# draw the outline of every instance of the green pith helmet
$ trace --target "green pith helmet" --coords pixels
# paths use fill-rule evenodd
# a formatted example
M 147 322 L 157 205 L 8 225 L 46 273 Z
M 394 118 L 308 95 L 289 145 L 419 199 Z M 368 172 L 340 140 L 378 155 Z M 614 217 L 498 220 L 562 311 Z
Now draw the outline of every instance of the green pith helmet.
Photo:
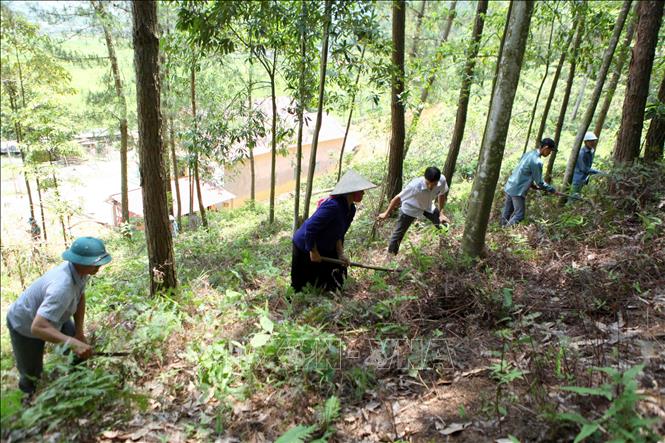
M 101 266 L 109 263 L 112 258 L 106 251 L 103 241 L 94 237 L 80 237 L 75 240 L 69 249 L 62 254 L 63 259 L 75 264 L 87 266 Z

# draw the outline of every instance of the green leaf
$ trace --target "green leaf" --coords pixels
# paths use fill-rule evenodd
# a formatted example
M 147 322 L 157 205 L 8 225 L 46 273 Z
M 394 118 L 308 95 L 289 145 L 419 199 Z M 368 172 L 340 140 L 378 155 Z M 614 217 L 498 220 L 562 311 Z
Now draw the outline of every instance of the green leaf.
M 274 326 L 273 322 L 267 317 L 265 316 L 261 316 L 259 321 L 261 326 L 266 332 L 271 333 L 273 332 Z
M 262 333 L 258 333 L 251 339 L 250 343 L 252 347 L 257 348 L 261 347 L 268 343 L 269 339 L 270 341 L 271 335 L 269 334 Z
M 567 386 L 560 388 L 563 390 L 573 392 L 582 395 L 595 395 L 602 396 L 608 399 L 608 400 L 612 400 L 613 394 L 611 387 L 607 385 L 604 385 L 600 387 L 590 387 Z
M 335 396 L 331 396 L 325 403 L 323 417 L 324 424 L 327 426 L 334 421 L 339 417 L 340 407 L 340 403 L 339 398 Z
M 285 433 L 276 440 L 275 443 L 304 443 L 304 441 L 310 437 L 312 433 L 316 430 L 316 426 L 310 426 L 306 427 L 301 425 L 298 425 Z
M 576 437 L 573 443 L 577 443 L 581 441 L 595 433 L 599 427 L 599 423 L 586 423 L 582 428 L 580 432 Z

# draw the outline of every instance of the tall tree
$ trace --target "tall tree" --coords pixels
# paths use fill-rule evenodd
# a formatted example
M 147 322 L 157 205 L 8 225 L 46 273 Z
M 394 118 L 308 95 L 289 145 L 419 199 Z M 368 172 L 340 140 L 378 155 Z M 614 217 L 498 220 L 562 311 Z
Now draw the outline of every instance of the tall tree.
M 552 40 L 554 32 L 554 25 L 556 21 L 553 16 L 551 23 L 545 61 L 545 70 L 536 96 L 530 118 L 523 151 L 524 154 L 528 147 L 533 121 L 534 121 L 536 112 L 540 104 L 540 97 L 543 87 L 548 76 L 551 61 L 552 49 Z
M 174 253 L 167 208 L 166 187 L 163 177 L 164 156 L 162 150 L 159 71 L 159 39 L 157 35 L 157 3 L 153 0 L 132 2 L 134 58 L 137 86 L 137 107 L 139 138 L 139 153 L 146 240 L 149 260 L 150 290 L 153 296 L 164 290 L 177 288 Z
M 309 215 L 309 209 L 313 185 L 319 136 L 321 128 L 323 113 L 324 97 L 326 76 L 328 57 L 328 50 L 330 29 L 332 18 L 332 0 L 325 0 L 324 21 L 322 43 L 320 68 L 317 116 L 312 137 L 308 175 L 303 211 L 303 219 L 307 219 Z
M 579 10 L 575 26 L 573 30 L 575 34 L 572 51 L 570 54 L 570 67 L 558 118 L 555 130 L 554 139 L 558 145 L 565 120 L 572 88 L 574 82 L 577 59 L 584 29 L 584 23 L 586 12 L 586 4 L 583 4 L 582 8 Z M 553 152 L 549 155 L 544 179 L 547 183 L 551 183 L 553 167 L 557 152 Z
M 459 153 L 464 134 L 468 108 L 471 86 L 473 81 L 475 65 L 485 21 L 485 15 L 487 11 L 488 4 L 488 0 L 478 0 L 476 14 L 470 43 L 466 51 L 466 60 L 462 79 L 455 122 L 451 142 L 448 151 L 443 173 L 449 186 L 452 184 L 452 180 L 456 165 L 457 158 Z
M 196 189 L 198 204 L 202 223 L 204 227 L 208 226 L 205 207 L 202 196 L 201 185 L 199 170 L 199 154 L 196 148 L 194 149 L 192 161 L 194 170 L 194 181 Z M 196 79 L 197 63 L 194 59 L 190 71 L 190 84 L 192 113 L 195 132 L 198 128 L 198 122 L 196 92 Z M 190 194 L 190 201 L 193 201 L 194 196 Z
M 128 130 L 127 107 L 126 99 L 112 35 L 111 28 L 111 19 L 110 15 L 106 9 L 105 3 L 100 0 L 89 0 L 94 10 L 97 20 L 103 31 L 113 78 L 116 97 L 116 102 L 119 112 L 118 116 L 120 135 L 120 156 L 121 178 L 121 216 L 124 223 L 129 222 L 128 195 L 128 180 L 127 176 L 128 166 L 127 152 L 128 146 Z
M 392 38 L 393 42 L 392 51 L 391 105 L 391 132 L 388 167 L 388 173 L 386 182 L 387 190 L 387 196 L 389 200 L 400 192 L 402 185 L 402 173 L 404 154 L 405 132 L 405 109 L 403 99 L 404 88 L 405 22 L 405 14 L 406 2 L 402 0 L 392 0 Z
M 512 107 L 518 83 L 534 4 L 532 1 L 512 2 L 507 21 L 507 31 L 503 37 L 503 47 L 500 57 L 497 61 L 499 67 L 488 116 L 479 157 L 477 170 L 471 192 L 462 243 L 463 252 L 472 257 L 480 256 L 484 248 L 486 228 L 488 224 L 492 201 L 499 175 L 509 125 L 512 112 Z
M 594 132 L 599 139 L 604 125 L 605 120 L 613 98 L 627 57 L 633 37 L 635 29 L 635 24 L 637 15 L 636 12 L 626 28 L 625 39 L 617 57 L 612 75 L 612 76 L 606 89 L 604 100 L 597 117 Z M 633 9 L 637 9 L 638 2 Z
M 561 73 L 564 65 L 568 50 L 574 34 L 574 25 L 572 30 L 571 30 L 562 50 L 555 72 L 547 99 L 542 113 L 541 120 L 535 140 L 536 144 L 539 144 L 542 138 L 546 128 L 550 109 L 556 90 Z
M 590 100 L 589 106 L 585 113 L 578 129 L 576 137 L 569 156 L 564 176 L 563 183 L 564 191 L 570 185 L 581 144 L 590 124 L 600 97 L 602 90 L 617 44 L 630 9 L 631 0 L 625 0 L 615 23 L 612 36 L 604 53 L 601 66 L 597 76 L 596 84 Z
M 456 14 L 456 10 L 457 0 L 453 0 L 448 11 L 448 15 L 437 45 L 437 51 L 431 64 L 427 79 L 421 91 L 418 104 L 416 106 L 406 136 L 404 147 L 404 157 L 406 157 L 412 141 L 415 135 L 419 121 L 434 83 L 436 79 L 436 75 L 443 63 L 443 45 L 447 42 Z
M 413 37 L 411 49 L 409 53 L 409 58 L 414 59 L 418 52 L 418 47 L 420 42 L 421 36 L 422 24 L 425 13 L 426 6 L 427 4 L 427 0 L 421 0 L 420 8 L 417 12 L 416 17 L 416 25 Z
M 665 138 L 665 75 L 664 73 L 660 86 L 658 94 L 658 103 L 656 107 L 655 115 L 653 116 L 646 136 L 644 157 L 647 162 L 654 162 L 663 158 Z
M 646 101 L 648 96 L 650 79 L 663 12 L 664 2 L 660 0 L 645 0 L 638 4 L 637 13 L 638 17 L 636 42 L 632 53 L 620 127 L 614 151 L 614 165 L 630 164 L 639 156 L 641 135 L 643 124 Z

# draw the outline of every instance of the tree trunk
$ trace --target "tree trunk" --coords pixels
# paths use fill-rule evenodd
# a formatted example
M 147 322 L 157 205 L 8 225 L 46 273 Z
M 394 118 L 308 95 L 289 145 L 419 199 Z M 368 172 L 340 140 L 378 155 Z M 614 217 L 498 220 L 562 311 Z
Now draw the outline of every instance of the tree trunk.
M 563 182 L 563 190 L 565 191 L 572 181 L 573 174 L 579 151 L 585 134 L 592 120 L 612 59 L 615 50 L 625 22 L 630 9 L 631 0 L 625 0 L 614 27 L 613 33 L 604 54 L 601 67 L 598 74 L 596 84 L 590 100 L 590 104 L 584 115 L 571 150 L 566 169 Z M 561 202 L 564 203 L 563 197 Z
M 305 105 L 305 79 L 307 59 L 306 54 L 306 28 L 305 26 L 307 14 L 307 0 L 301 0 L 301 12 L 300 35 L 299 47 L 300 51 L 300 73 L 298 89 L 298 103 L 297 114 L 298 124 L 296 146 L 295 190 L 294 197 L 294 209 L 293 230 L 294 234 L 300 226 L 300 193 L 301 181 L 302 159 L 302 147 Z
M 276 80 L 275 76 L 276 72 L 277 51 L 275 50 L 273 54 L 273 63 L 269 75 L 271 91 L 272 115 L 272 124 L 271 129 L 272 133 L 271 148 L 271 169 L 270 190 L 269 213 L 269 224 L 274 223 L 275 201 L 276 171 L 277 137 L 277 107 L 276 88 L 275 84 Z
M 539 146 L 544 134 L 547 125 L 547 121 L 552 102 L 556 91 L 556 87 L 558 83 L 563 66 L 564 65 L 568 49 L 573 38 L 574 30 L 570 35 L 562 51 L 554 76 L 548 97 L 546 101 L 538 131 L 536 137 L 536 144 Z
M 255 188 L 256 179 L 255 170 L 255 164 L 254 153 L 255 141 L 253 138 L 247 141 L 249 153 L 250 167 L 250 204 L 252 208 L 254 208 L 256 199 Z M 252 103 L 253 81 L 253 57 L 251 49 L 249 52 L 248 77 L 248 92 L 247 90 L 248 98 L 248 114 L 252 119 L 253 101 Z M 251 38 L 251 32 L 250 34 L 250 40 Z
M 410 49 L 409 57 L 412 61 L 416 57 L 417 53 L 418 46 L 420 38 L 422 26 L 422 22 L 426 8 L 427 0 L 422 0 L 421 2 L 420 9 L 417 14 L 416 21 L 416 27 L 414 33 L 411 50 Z
M 121 140 L 120 152 L 121 168 L 121 215 L 123 223 L 129 222 L 128 195 L 128 163 L 127 159 L 128 139 L 127 105 L 124 93 L 121 76 L 110 29 L 108 24 L 110 17 L 106 10 L 103 2 L 99 0 L 89 0 L 97 16 L 104 35 L 114 80 L 114 86 L 120 110 L 120 120 L 119 125 Z
M 137 108 L 139 139 L 139 152 L 146 239 L 149 262 L 150 291 L 153 296 L 163 290 L 168 290 L 177 287 L 172 238 L 168 216 L 166 197 L 166 184 L 162 175 L 164 170 L 163 165 L 164 157 L 162 151 L 159 72 L 159 40 L 157 36 L 157 3 L 153 1 L 132 2 L 134 61 L 136 74 Z
M 348 136 L 350 129 L 352 117 L 353 114 L 358 87 L 362 71 L 362 66 L 364 59 L 366 47 L 364 46 L 361 53 L 357 75 L 355 81 L 349 106 L 349 114 L 347 120 L 345 132 L 340 152 L 338 171 L 337 181 L 339 181 L 341 177 L 343 157 Z
M 319 137 L 322 121 L 323 107 L 328 56 L 329 36 L 331 23 L 332 5 L 332 0 L 326 0 L 325 4 L 323 37 L 321 54 L 320 71 L 320 79 L 318 95 L 318 101 L 317 116 L 313 133 L 308 171 L 308 178 L 304 203 L 303 214 L 303 219 L 307 219 L 309 215 L 309 209 L 313 185 Z
M 623 107 L 621 123 L 614 151 L 614 165 L 620 165 L 631 164 L 639 156 L 641 135 L 646 102 L 649 91 L 649 84 L 663 12 L 664 2 L 660 0 L 645 0 L 638 4 L 637 13 L 638 17 L 636 42 L 632 54 Z
M 602 106 L 597 117 L 594 132 L 596 136 L 600 139 L 601 132 L 615 92 L 628 54 L 635 30 L 635 25 L 637 14 L 635 11 L 634 18 L 630 21 L 626 30 L 625 39 L 617 57 L 613 73 L 607 88 Z M 636 10 L 638 2 L 634 8 Z
M 407 132 L 404 148 L 404 159 L 407 154 L 414 136 L 416 132 L 420 117 L 426 105 L 427 100 L 432 87 L 436 79 L 436 74 L 443 63 L 441 55 L 436 55 L 430 70 L 429 75 L 421 92 L 419 103 L 416 107 Z M 446 43 L 456 14 L 456 7 L 457 1 L 453 0 L 450 8 L 446 23 L 443 29 L 438 45 L 439 47 Z
M 22 149 L 21 144 L 23 140 L 22 133 L 22 129 L 20 123 L 16 120 L 15 125 L 16 136 L 24 172 L 24 177 L 29 203 L 29 208 L 31 217 L 35 218 L 34 210 L 34 206 L 31 189 L 28 176 L 28 167 L 26 163 L 24 150 Z M 15 53 L 19 76 L 19 82 L 23 108 L 25 109 L 26 105 L 25 94 L 23 83 L 22 71 L 21 64 L 18 52 L 15 47 Z M 13 112 L 17 113 L 19 108 L 16 87 L 8 87 L 8 89 L 10 100 L 10 106 Z
M 205 228 L 208 226 L 205 207 L 203 202 L 202 195 L 199 172 L 199 153 L 195 147 L 193 153 L 194 181 L 196 188 L 199 210 L 202 224 Z M 190 74 L 191 84 L 190 82 L 192 112 L 195 129 L 198 129 L 196 102 L 196 63 L 193 63 L 191 67 Z
M 39 201 L 39 204 L 42 222 L 42 231 L 43 237 L 45 242 L 47 242 L 47 234 L 46 227 L 45 214 L 43 200 L 41 190 L 41 186 L 40 181 L 38 176 L 35 177 L 36 182 Z
M 504 43 L 504 39 L 503 37 L 507 35 L 509 27 L 509 18 L 512 14 L 513 2 L 511 1 L 508 5 L 507 18 L 504 24 L 504 28 L 501 40 L 500 40 L 498 56 L 497 57 L 497 62 L 495 66 L 495 72 L 492 78 L 492 84 L 489 104 L 487 110 L 491 109 L 492 107 L 494 96 L 493 91 L 495 90 L 496 84 L 497 79 L 500 66 L 500 60 L 502 59 Z M 485 126 L 483 132 L 483 136 L 481 142 L 481 146 L 483 146 L 485 142 L 485 134 L 487 134 L 487 129 L 489 122 L 489 112 L 487 115 Z
M 405 108 L 401 96 L 404 91 L 404 56 L 405 34 L 405 14 L 406 2 L 402 0 L 392 0 L 392 66 L 393 70 L 391 92 L 391 133 L 388 166 L 388 173 L 386 182 L 387 196 L 390 200 L 401 191 L 404 153 L 405 133 Z
M 500 171 L 503 154 L 512 111 L 513 103 L 519 79 L 534 3 L 530 1 L 513 2 L 507 22 L 509 22 L 508 31 L 503 37 L 504 43 L 501 58 L 497 61 L 499 68 L 487 121 L 486 130 L 480 152 L 477 171 L 471 192 L 462 243 L 463 252 L 472 257 L 479 257 L 483 252 L 487 227 L 493 198 Z
M 464 134 L 469 101 L 470 91 L 473 81 L 473 76 L 476 63 L 476 58 L 479 50 L 480 42 L 484 26 L 484 20 L 488 5 L 488 0 L 480 0 L 477 5 L 477 9 L 475 19 L 471 40 L 466 52 L 466 61 L 460 91 L 456 116 L 451 143 L 448 152 L 443 172 L 449 187 L 451 186 L 457 160 Z
M 533 108 L 531 114 L 524 146 L 523 153 L 525 153 L 528 147 L 533 121 L 534 121 L 536 112 L 540 104 L 539 99 L 543 88 L 548 75 L 551 59 L 551 47 L 552 39 L 554 31 L 554 21 L 553 19 L 551 26 L 547 50 L 545 71 L 543 76 L 535 99 Z M 546 117 L 545 111 L 542 116 Z M 540 141 L 538 138 L 537 143 Z
M 55 172 L 54 157 L 52 152 L 49 148 L 48 152 L 49 160 L 49 164 L 51 168 L 52 179 L 55 192 L 56 200 L 59 206 L 64 204 L 62 200 L 61 195 L 59 191 L 58 181 Z M 60 222 L 63 238 L 65 248 L 69 247 L 68 246 L 68 241 L 67 232 L 61 208 L 58 208 L 58 217 Z
M 583 32 L 586 10 L 581 10 L 576 27 L 575 38 L 573 45 L 573 50 L 570 57 L 570 64 L 569 73 L 561 106 L 555 130 L 554 139 L 558 146 L 560 143 L 560 138 L 563 127 L 575 76 L 576 65 Z M 544 179 L 546 183 L 551 183 L 552 179 L 552 172 L 557 152 L 553 152 L 549 155 Z
M 589 78 L 592 73 L 592 66 L 593 65 L 589 64 L 581 86 L 580 87 L 574 107 L 573 114 L 571 118 L 573 120 L 577 119 L 576 118 L 584 96 Z
M 178 209 L 177 212 L 177 220 L 178 226 L 182 226 L 181 222 L 182 212 L 181 192 L 180 191 L 179 181 L 180 175 L 178 169 L 176 152 L 175 143 L 175 139 L 174 120 L 172 114 L 169 117 L 169 137 L 171 150 L 171 154 L 173 169 L 174 183 L 176 195 L 176 200 Z
M 649 126 L 646 137 L 644 159 L 649 162 L 654 162 L 663 158 L 665 135 L 665 117 L 661 114 L 653 117 Z M 658 99 L 661 105 L 665 104 L 665 75 L 664 75 L 659 88 Z

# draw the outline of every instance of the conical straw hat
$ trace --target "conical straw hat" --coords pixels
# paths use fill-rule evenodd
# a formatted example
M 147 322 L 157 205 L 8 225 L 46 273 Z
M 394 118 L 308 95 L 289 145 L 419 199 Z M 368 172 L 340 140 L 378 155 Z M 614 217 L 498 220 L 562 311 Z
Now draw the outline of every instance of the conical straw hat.
M 349 169 L 342 177 L 336 185 L 330 195 L 338 195 L 371 189 L 377 187 L 375 185 L 354 171 Z

